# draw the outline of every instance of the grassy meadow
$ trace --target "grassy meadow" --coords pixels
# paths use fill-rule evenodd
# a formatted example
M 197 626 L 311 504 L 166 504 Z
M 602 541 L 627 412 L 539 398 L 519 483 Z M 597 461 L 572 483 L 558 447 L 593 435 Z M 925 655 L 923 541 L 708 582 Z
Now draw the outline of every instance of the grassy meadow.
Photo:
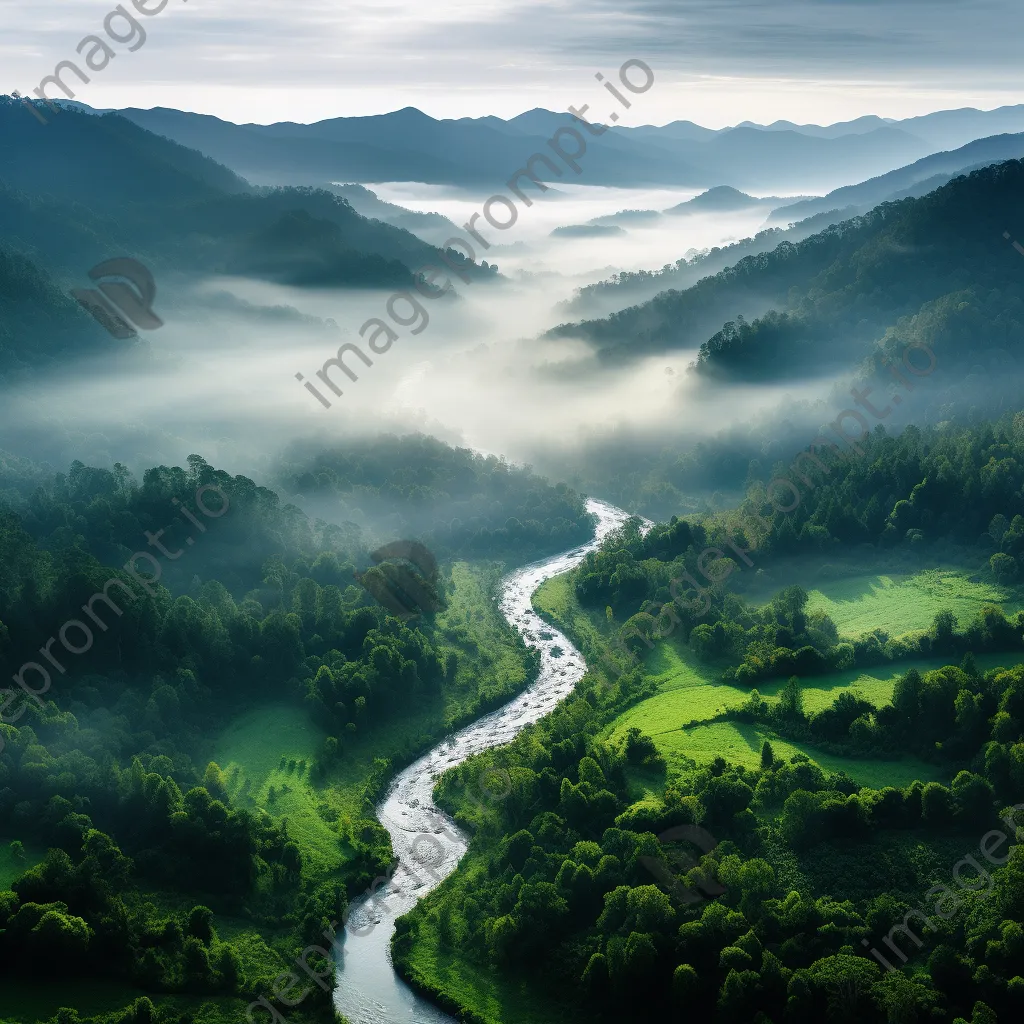
M 764 739 L 770 739 L 777 757 L 788 758 L 802 752 L 827 771 L 843 771 L 865 786 L 905 785 L 914 780 L 949 782 L 933 766 L 914 758 L 886 761 L 873 761 L 828 755 L 814 748 L 794 745 L 747 724 L 728 722 L 694 725 L 745 702 L 751 690 L 716 680 L 717 670 L 702 665 L 692 653 L 666 641 L 650 655 L 649 667 L 655 672 L 660 692 L 623 712 L 605 732 L 612 741 L 621 740 L 630 727 L 636 727 L 653 739 L 671 772 L 685 768 L 689 758 L 701 765 L 719 756 L 754 769 L 759 766 L 759 750 Z M 944 667 L 949 659 L 914 659 L 868 670 L 851 670 L 802 679 L 804 708 L 811 713 L 825 709 L 842 692 L 847 690 L 879 706 L 890 701 L 897 678 L 913 667 L 922 673 Z M 1014 665 L 1024 660 L 1020 656 L 996 654 L 975 657 L 981 671 Z M 768 700 L 776 699 L 784 684 L 783 679 L 760 684 L 756 689 Z
M 974 572 L 962 567 L 946 566 L 909 572 L 874 568 L 870 571 L 852 570 L 848 567 L 834 570 L 845 574 L 840 578 L 823 580 L 822 575 L 834 567 L 819 566 L 787 575 L 784 582 L 758 583 L 742 592 L 747 599 L 758 604 L 766 603 L 784 586 L 797 582 L 809 592 L 808 612 L 825 611 L 832 619 L 842 635 L 855 636 L 876 628 L 883 628 L 893 637 L 912 631 L 928 629 L 939 610 L 953 611 L 961 625 L 968 624 L 986 604 L 998 604 L 1009 617 L 1024 608 L 1020 588 L 1008 588 L 995 583 L 987 569 Z
M 827 771 L 844 771 L 863 785 L 905 785 L 914 780 L 941 780 L 934 767 L 914 758 L 882 762 L 834 756 L 777 739 L 751 725 L 729 722 L 695 725 L 744 702 L 751 690 L 715 680 L 716 671 L 700 664 L 691 653 L 666 641 L 651 656 L 651 667 L 656 674 L 660 692 L 622 713 L 605 732 L 612 741 L 620 741 L 631 726 L 650 736 L 667 762 L 670 773 L 684 769 L 690 759 L 701 765 L 719 756 L 753 768 L 758 766 L 760 746 L 769 737 L 777 756 L 787 758 L 802 752 Z M 923 672 L 944 666 L 946 659 L 922 659 L 866 671 L 854 670 L 803 679 L 804 707 L 809 711 L 819 711 L 831 704 L 841 691 L 848 690 L 878 705 L 889 702 L 897 678 L 912 666 Z M 991 655 L 976 659 L 982 669 L 1017 663 L 1020 658 Z M 784 683 L 783 679 L 762 684 L 757 690 L 769 700 L 776 698 Z
M 730 722 L 695 725 L 743 703 L 751 690 L 719 681 L 720 669 L 701 663 L 694 654 L 668 638 L 647 655 L 646 667 L 659 692 L 622 713 L 604 733 L 611 740 L 620 741 L 631 726 L 652 737 L 672 773 L 684 769 L 690 760 L 704 764 L 719 756 L 752 767 L 758 766 L 760 746 L 769 735 L 751 726 Z M 843 635 L 852 636 L 881 626 L 893 636 L 928 627 L 938 611 L 949 607 L 962 623 L 970 621 L 985 604 L 997 603 L 1010 615 L 1023 607 L 1015 592 L 987 580 L 987 574 L 946 567 L 887 575 L 871 572 L 815 584 L 807 610 L 826 610 Z M 924 672 L 943 667 L 949 659 L 919 659 L 870 669 L 838 672 L 802 679 L 805 710 L 815 713 L 830 705 L 840 693 L 847 690 L 881 707 L 891 699 L 896 679 L 912 667 Z M 837 757 L 771 737 L 777 756 L 789 757 L 802 752 L 828 771 L 843 771 L 864 785 L 905 785 L 915 779 L 945 781 L 935 767 L 912 757 L 885 762 Z M 603 617 L 579 607 L 567 575 L 547 581 L 535 594 L 533 606 L 593 650 L 607 647 L 607 628 Z M 1010 655 L 985 655 L 975 659 L 982 670 L 1019 663 L 1020 658 Z M 782 679 L 759 684 L 758 691 L 769 700 L 775 698 L 785 683 Z M 779 584 L 745 595 L 758 603 L 772 599 Z M 659 791 L 658 779 L 637 776 L 640 790 Z

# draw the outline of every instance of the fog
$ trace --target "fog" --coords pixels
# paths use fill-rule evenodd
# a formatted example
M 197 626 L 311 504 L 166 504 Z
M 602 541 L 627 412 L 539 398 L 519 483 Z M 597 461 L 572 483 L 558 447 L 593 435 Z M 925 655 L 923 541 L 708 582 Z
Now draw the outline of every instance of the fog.
M 653 270 L 680 259 L 687 250 L 709 248 L 751 236 L 763 227 L 772 208 L 785 204 L 776 201 L 743 213 L 664 215 L 650 222 L 621 221 L 624 234 L 602 238 L 552 238 L 550 232 L 561 227 L 583 225 L 594 219 L 634 210 L 662 212 L 694 198 L 699 192 L 688 190 L 611 188 L 558 183 L 542 194 L 531 188 L 532 207 L 521 208 L 517 222 L 506 231 L 495 230 L 479 220 L 477 228 L 493 248 L 478 251 L 478 258 L 498 263 L 504 274 L 556 274 L 568 283 L 563 299 L 577 286 L 603 279 L 615 270 Z M 481 210 L 489 194 L 472 194 L 446 187 L 404 183 L 379 183 L 368 185 L 382 199 L 423 213 L 438 212 L 460 226 Z
M 524 211 L 509 232 L 489 231 L 494 247 L 476 255 L 499 265 L 502 277 L 491 283 L 458 284 L 457 294 L 419 302 L 420 313 L 407 315 L 391 348 L 376 354 L 358 334 L 368 318 L 385 318 L 391 292 L 299 289 L 239 278 L 159 281 L 156 309 L 166 324 L 120 358 L 76 364 L 11 391 L 0 421 L 6 449 L 65 470 L 72 459 L 107 467 L 120 460 L 137 472 L 159 463 L 180 463 L 194 451 L 224 469 L 270 480 L 281 451 L 294 439 L 317 437 L 330 444 L 381 432 L 424 431 L 452 443 L 507 456 L 584 487 L 599 477 L 583 460 L 602 462 L 601 448 L 685 449 L 708 436 L 777 411 L 792 421 L 797 402 L 826 396 L 832 380 L 790 380 L 780 387 L 709 388 L 685 371 L 696 352 L 682 350 L 613 366 L 598 361 L 583 341 L 546 339 L 542 334 L 567 318 L 558 308 L 578 287 L 619 270 L 655 269 L 685 253 L 756 233 L 766 216 L 761 208 L 734 215 L 664 217 L 620 236 L 579 239 L 552 238 L 551 230 L 624 210 L 665 209 L 690 197 L 693 193 L 564 187 Z M 442 212 L 461 225 L 487 197 L 405 185 L 375 187 L 381 197 L 418 210 Z M 348 358 L 356 382 L 332 373 L 343 394 L 335 396 L 315 375 L 344 342 L 358 343 L 373 365 Z M 296 374 L 318 387 L 330 409 L 306 389 Z M 808 430 L 822 420 L 806 412 Z

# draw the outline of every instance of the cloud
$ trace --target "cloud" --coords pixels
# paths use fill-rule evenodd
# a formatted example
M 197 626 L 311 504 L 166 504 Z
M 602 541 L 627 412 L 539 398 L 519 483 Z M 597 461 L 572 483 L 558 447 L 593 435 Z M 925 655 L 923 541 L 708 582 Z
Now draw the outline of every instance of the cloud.
M 859 109 L 897 117 L 930 109 L 923 99 L 907 109 L 908 96 L 934 94 L 944 105 L 975 104 L 987 93 L 1002 102 L 1019 86 L 1019 49 L 1024 9 L 1018 0 L 599 0 L 582 5 L 561 0 L 440 0 L 429 5 L 406 0 L 339 5 L 333 0 L 313 0 L 286 6 L 265 0 L 173 0 L 161 14 L 147 20 L 148 42 L 135 54 L 120 53 L 107 72 L 82 91 L 82 99 L 95 105 L 171 105 L 222 113 L 236 120 L 313 119 L 333 114 L 377 112 L 413 104 L 445 117 L 496 112 L 508 115 L 538 104 L 565 107 L 597 70 L 610 71 L 634 55 L 652 63 L 666 87 L 640 120 L 653 120 L 653 111 L 682 106 L 685 84 L 698 111 L 718 104 L 732 124 L 754 114 L 764 88 L 776 99 L 777 116 L 794 115 L 794 102 L 813 104 L 816 97 L 798 94 L 809 84 L 830 97 L 837 118 L 856 113 L 842 102 L 872 103 Z M 6 30 L 0 53 L 10 87 L 28 91 L 62 59 L 73 57 L 79 40 L 99 30 L 112 0 L 46 0 L 27 6 L 19 0 L 0 0 Z

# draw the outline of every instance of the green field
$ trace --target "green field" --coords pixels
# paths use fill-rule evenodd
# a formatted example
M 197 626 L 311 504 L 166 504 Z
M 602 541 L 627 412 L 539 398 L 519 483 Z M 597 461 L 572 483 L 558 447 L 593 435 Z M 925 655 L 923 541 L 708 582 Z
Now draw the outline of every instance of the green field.
M 721 723 L 690 729 L 683 728 L 743 704 L 751 690 L 717 681 L 718 670 L 700 663 L 692 653 L 669 640 L 658 645 L 647 658 L 647 670 L 658 686 L 658 693 L 622 713 L 604 733 L 611 741 L 619 741 L 633 725 L 652 738 L 672 772 L 683 768 L 687 758 L 704 764 L 719 756 L 757 768 L 760 748 L 764 736 L 751 727 L 735 723 Z M 855 670 L 803 680 L 805 710 L 815 712 L 829 706 L 843 689 L 848 689 L 878 705 L 890 701 L 896 678 L 913 665 L 923 672 L 944 666 L 944 659 L 904 663 L 867 672 Z M 790 757 L 802 751 L 825 770 L 842 770 L 865 785 L 873 785 L 880 777 L 930 780 L 938 777 L 933 767 L 917 760 L 874 762 L 831 756 L 773 739 L 778 756 Z M 534 606 L 570 626 L 575 636 L 590 636 L 595 643 L 603 642 L 595 621 L 577 605 L 566 575 L 546 582 L 534 596 Z M 784 685 L 783 679 L 759 685 L 759 693 L 768 698 L 775 697 Z M 987 668 L 1021 659 L 992 656 L 977 659 L 980 667 Z M 660 788 L 653 779 L 640 785 L 652 795 Z
M 908 757 L 891 761 L 868 760 L 834 756 L 787 742 L 749 724 L 732 722 L 722 722 L 664 734 L 656 738 L 657 747 L 669 764 L 682 764 L 684 758 L 691 758 L 699 764 L 707 764 L 720 755 L 727 761 L 756 770 L 760 765 L 760 749 L 765 739 L 770 739 L 776 758 L 786 760 L 799 753 L 805 754 L 825 771 L 833 772 L 842 771 L 862 785 L 878 788 L 885 786 L 905 786 L 916 780 L 949 782 L 948 773 L 917 759 Z
M 704 721 L 727 709 L 738 707 L 747 699 L 750 690 L 714 680 L 717 672 L 700 664 L 694 656 L 670 643 L 663 643 L 651 656 L 649 666 L 659 685 L 659 692 L 621 714 L 605 733 L 612 741 L 620 741 L 630 727 L 636 727 L 652 738 L 672 771 L 681 769 L 688 758 L 705 764 L 719 755 L 751 767 L 758 767 L 760 745 L 766 735 L 751 726 L 728 722 L 688 728 L 692 723 Z M 890 702 L 896 679 L 913 667 L 924 673 L 947 665 L 947 659 L 918 659 L 866 671 L 855 670 L 802 679 L 805 711 L 816 712 L 830 705 L 841 691 L 848 690 L 878 706 Z M 810 748 L 803 748 L 772 738 L 777 755 L 788 757 L 801 751 L 826 770 L 842 770 L 864 785 L 874 786 L 880 778 L 929 781 L 940 778 L 934 767 L 914 759 L 880 762 L 830 756 Z M 986 655 L 975 658 L 980 670 L 1019 664 L 1024 658 L 1013 655 Z M 760 684 L 757 690 L 768 699 L 775 698 L 785 683 L 778 680 Z
M 264 810 L 277 820 L 287 819 L 290 834 L 298 844 L 310 869 L 319 873 L 335 871 L 349 851 L 343 836 L 345 822 L 364 816 L 363 797 L 365 785 L 378 757 L 412 757 L 452 730 L 454 723 L 471 711 L 481 698 L 492 700 L 512 696 L 529 682 L 521 653 L 513 644 L 511 631 L 487 594 L 488 569 L 458 562 L 452 569 L 453 590 L 446 608 L 435 617 L 440 641 L 460 651 L 457 676 L 433 694 L 396 709 L 385 721 L 369 723 L 354 734 L 342 734 L 342 757 L 325 782 L 312 783 L 309 768 L 326 735 L 303 707 L 284 703 L 256 708 L 235 719 L 220 735 L 212 757 L 224 772 L 234 804 Z M 288 766 L 290 761 L 306 762 L 306 768 Z
M 783 586 L 797 581 L 810 595 L 807 611 L 824 611 L 832 618 L 842 635 L 853 636 L 881 627 L 894 637 L 911 631 L 928 629 L 939 610 L 951 610 L 962 626 L 972 620 L 985 604 L 998 604 L 1009 617 L 1024 607 L 1019 589 L 1001 587 L 992 581 L 987 571 L 973 573 L 962 568 L 947 566 L 912 572 L 855 572 L 838 579 L 822 582 L 821 567 L 769 585 L 763 583 L 744 593 L 754 603 L 766 603 Z
M 216 746 L 214 759 L 225 774 L 234 805 L 262 809 L 278 820 L 287 818 L 290 836 L 298 843 L 306 861 L 312 859 L 318 869 L 330 870 L 341 864 L 343 852 L 339 835 L 317 811 L 318 805 L 329 806 L 309 781 L 309 765 L 325 735 L 310 719 L 304 709 L 282 704 L 254 709 L 234 721 L 222 733 Z M 282 759 L 307 762 L 306 770 L 279 767 Z M 269 798 L 271 786 L 275 792 L 274 799 Z

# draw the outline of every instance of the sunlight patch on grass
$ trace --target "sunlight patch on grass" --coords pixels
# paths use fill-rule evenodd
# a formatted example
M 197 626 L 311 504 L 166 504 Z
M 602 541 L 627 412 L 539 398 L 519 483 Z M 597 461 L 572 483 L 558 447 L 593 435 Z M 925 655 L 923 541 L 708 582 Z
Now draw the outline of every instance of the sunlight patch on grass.
M 696 660 L 688 660 L 685 654 L 665 644 L 659 652 L 666 664 L 675 663 L 676 668 L 667 668 L 660 676 L 662 691 L 621 713 L 603 734 L 611 742 L 621 742 L 629 728 L 636 727 L 652 738 L 673 773 L 684 767 L 687 756 L 701 764 L 718 756 L 754 767 L 758 766 L 761 735 L 753 754 L 739 739 L 739 730 L 751 731 L 751 727 L 738 723 L 719 723 L 687 729 L 692 723 L 706 721 L 724 710 L 740 707 L 749 697 L 752 689 L 708 680 L 717 670 L 702 668 Z M 880 708 L 890 702 L 897 679 L 913 667 L 923 674 L 949 665 L 949 658 L 911 660 L 871 669 L 840 672 L 801 679 L 805 712 L 813 714 L 830 706 L 841 693 L 848 691 Z M 871 779 L 891 771 L 917 773 L 923 782 L 938 777 L 933 767 L 916 760 L 873 762 L 829 756 L 809 748 L 801 750 L 826 769 L 844 770 L 863 785 L 874 785 Z M 974 658 L 980 671 L 1020 664 L 1024 659 L 1020 654 L 988 654 Z M 776 700 L 786 681 L 774 680 L 758 684 L 757 691 L 768 700 Z M 772 738 L 771 743 L 781 757 L 777 742 L 795 754 L 799 748 Z M 640 791 L 657 794 L 657 785 L 640 786 Z M 726 744 L 719 750 L 714 745 L 719 739 Z
M 24 856 L 18 858 L 11 852 L 10 845 L 14 837 L 0 837 L 0 892 L 9 889 L 12 883 L 27 871 L 41 862 L 45 855 L 45 850 L 31 845 L 24 847 Z
M 821 565 L 779 578 L 779 582 L 754 586 L 745 591 L 747 598 L 757 604 L 767 603 L 785 584 L 798 583 L 809 592 L 808 612 L 824 611 L 832 618 L 842 635 L 853 637 L 876 628 L 884 629 L 893 637 L 930 627 L 936 613 L 942 610 L 952 610 L 961 625 L 969 624 L 985 604 L 997 604 L 1009 618 L 1024 607 L 1019 588 L 1006 588 L 994 583 L 987 573 L 956 566 L 943 566 L 910 572 L 881 568 L 862 572 L 852 572 L 837 579 L 823 581 Z
M 811 748 L 805 748 L 771 736 L 757 727 L 744 723 L 722 722 L 661 735 L 657 739 L 657 745 L 671 769 L 685 765 L 684 758 L 691 758 L 699 764 L 707 764 L 719 756 L 730 762 L 754 769 L 760 767 L 760 749 L 765 739 L 769 739 L 777 759 L 788 760 L 797 753 L 805 754 L 827 772 L 843 771 L 860 784 L 877 788 L 885 786 L 905 786 L 916 780 L 949 782 L 949 773 L 915 758 L 887 761 L 849 758 L 826 754 Z
M 216 746 L 214 759 L 224 771 L 233 803 L 237 806 L 262 809 L 278 821 L 287 818 L 289 832 L 307 859 L 312 858 L 320 870 L 339 866 L 343 856 L 339 834 L 319 815 L 317 806 L 321 799 L 308 777 L 313 756 L 326 734 L 311 721 L 305 709 L 281 704 L 255 709 L 239 717 L 224 730 Z M 292 761 L 296 762 L 294 769 L 287 765 Z M 304 770 L 297 764 L 306 761 Z

